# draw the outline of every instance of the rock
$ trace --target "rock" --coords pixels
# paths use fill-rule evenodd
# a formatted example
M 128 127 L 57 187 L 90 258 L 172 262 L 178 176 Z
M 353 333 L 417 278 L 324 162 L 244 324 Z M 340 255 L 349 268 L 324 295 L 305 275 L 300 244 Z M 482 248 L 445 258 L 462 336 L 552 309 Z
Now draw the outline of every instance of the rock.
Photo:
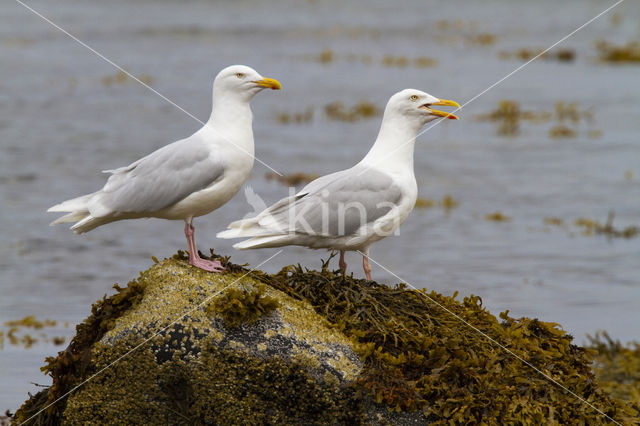
M 12 419 L 19 424 L 35 416 L 33 424 L 213 424 L 217 425 L 270 424 L 399 424 L 527 424 L 556 423 L 601 424 L 612 418 L 630 424 L 638 420 L 638 409 L 630 399 L 616 399 L 601 388 L 591 370 L 593 352 L 572 344 L 572 338 L 556 324 L 527 318 L 511 318 L 506 311 L 497 318 L 483 307 L 480 297 L 471 295 L 460 300 L 433 292 L 411 290 L 401 284 L 393 288 L 329 271 L 326 263 L 320 272 L 291 266 L 272 276 L 223 261 L 229 272 L 213 275 L 190 266 L 182 253 L 153 266 L 123 288 L 115 286 L 117 293 L 93 304 L 91 316 L 76 327 L 77 333 L 66 350 L 48 359 L 44 371 L 53 377 L 53 385 L 27 400 Z
M 106 421 L 124 424 L 309 424 L 362 423 L 369 417 L 375 424 L 395 416 L 375 406 L 354 386 L 364 364 L 354 350 L 354 344 L 304 301 L 298 300 L 265 284 L 243 271 L 221 274 L 211 274 L 192 267 L 186 261 L 174 258 L 162 261 L 146 271 L 128 287 L 139 291 L 127 292 L 122 289 L 93 310 L 113 311 L 115 315 L 92 322 L 107 330 L 84 351 L 80 377 L 74 378 L 73 383 L 89 380 L 68 396 L 54 423 L 71 424 L 91 424 Z M 119 305 L 131 299 L 129 308 L 121 312 L 105 302 L 110 300 Z

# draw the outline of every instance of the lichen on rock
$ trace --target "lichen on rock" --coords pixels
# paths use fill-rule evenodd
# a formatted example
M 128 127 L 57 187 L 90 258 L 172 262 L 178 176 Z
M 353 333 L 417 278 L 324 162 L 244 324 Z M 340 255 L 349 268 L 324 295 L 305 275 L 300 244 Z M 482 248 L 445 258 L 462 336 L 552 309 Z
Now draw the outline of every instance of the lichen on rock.
M 77 333 L 69 347 L 55 358 L 48 358 L 44 370 L 53 376 L 53 386 L 31 397 L 16 413 L 15 420 L 22 422 L 87 379 L 86 383 L 38 416 L 33 424 L 82 424 L 114 419 L 125 424 L 456 424 L 606 423 L 608 419 L 486 338 L 490 337 L 615 420 L 630 423 L 639 419 L 633 405 L 609 395 L 598 384 L 591 370 L 592 351 L 571 344 L 572 338 L 555 324 L 527 318 L 514 319 L 505 312 L 498 319 L 483 308 L 481 298 L 471 295 L 461 301 L 433 292 L 411 290 L 402 285 L 393 288 L 332 272 L 325 263 L 319 272 L 291 266 L 272 276 L 221 260 L 228 268 L 225 274 L 211 274 L 190 266 L 182 252 L 153 266 L 123 288 L 116 286 L 117 293 L 94 304 L 91 316 L 77 327 Z

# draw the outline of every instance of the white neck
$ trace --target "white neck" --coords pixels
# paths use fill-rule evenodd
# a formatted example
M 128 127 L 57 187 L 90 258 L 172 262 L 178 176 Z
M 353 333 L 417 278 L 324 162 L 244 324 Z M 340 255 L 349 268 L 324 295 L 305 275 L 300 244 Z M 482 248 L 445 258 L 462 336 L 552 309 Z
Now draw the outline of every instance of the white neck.
M 234 127 L 240 125 L 247 125 L 251 126 L 252 122 L 252 112 L 250 108 L 249 100 L 243 98 L 234 93 L 214 93 L 213 98 L 211 115 L 208 123 L 216 125 L 224 124 L 225 127 L 230 126 Z
M 361 162 L 370 167 L 373 167 L 394 173 L 398 173 L 403 174 L 408 172 L 413 176 L 413 161 L 415 140 L 417 133 L 422 126 L 421 123 L 413 119 L 398 115 L 388 116 L 383 117 L 380 130 L 377 138 L 373 146 Z

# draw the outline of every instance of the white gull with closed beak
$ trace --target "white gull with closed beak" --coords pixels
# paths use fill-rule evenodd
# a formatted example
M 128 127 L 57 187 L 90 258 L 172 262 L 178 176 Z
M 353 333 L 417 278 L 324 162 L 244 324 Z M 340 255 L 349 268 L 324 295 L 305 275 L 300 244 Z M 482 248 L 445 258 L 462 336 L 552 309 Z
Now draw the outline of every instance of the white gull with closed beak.
M 106 171 L 111 174 L 104 187 L 96 192 L 65 201 L 48 209 L 49 212 L 68 212 L 51 223 L 76 222 L 70 229 L 79 234 L 108 223 L 121 220 L 153 217 L 174 220 L 184 220 L 190 264 L 210 272 L 219 272 L 224 269 L 220 262 L 203 259 L 199 256 L 194 237 L 193 218 L 204 215 L 222 206 L 235 195 L 249 176 L 254 162 L 254 144 L 250 100 L 264 88 L 281 89 L 280 83 L 273 79 L 263 77 L 252 68 L 241 65 L 233 65 L 219 72 L 213 83 L 213 103 L 211 116 L 201 129 L 189 137 L 169 144 L 134 162 L 128 166 Z

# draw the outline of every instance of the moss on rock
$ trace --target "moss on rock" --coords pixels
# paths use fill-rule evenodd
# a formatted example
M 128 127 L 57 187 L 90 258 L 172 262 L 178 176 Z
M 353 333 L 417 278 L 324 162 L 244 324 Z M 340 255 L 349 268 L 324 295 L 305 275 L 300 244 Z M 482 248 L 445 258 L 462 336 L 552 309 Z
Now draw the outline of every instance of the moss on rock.
M 325 264 L 320 272 L 290 266 L 274 275 L 251 271 L 222 259 L 228 270 L 223 274 L 211 274 L 190 266 L 182 252 L 153 266 L 123 288 L 116 286 L 117 293 L 94 304 L 91 316 L 77 327 L 77 334 L 66 350 L 49 359 L 43 370 L 53 376 L 53 385 L 27 400 L 13 418 L 20 423 L 88 378 L 92 378 L 35 418 L 32 424 L 84 424 L 109 419 L 127 424 L 455 424 L 607 423 L 607 418 L 556 385 L 486 338 L 490 337 L 617 421 L 630 424 L 638 420 L 638 412 L 616 394 L 608 394 L 597 382 L 590 368 L 594 352 L 571 344 L 572 338 L 555 324 L 527 318 L 514 319 L 505 312 L 498 319 L 483 308 L 481 298 L 471 295 L 461 301 L 432 292 L 411 290 L 402 285 L 391 288 L 329 271 Z

